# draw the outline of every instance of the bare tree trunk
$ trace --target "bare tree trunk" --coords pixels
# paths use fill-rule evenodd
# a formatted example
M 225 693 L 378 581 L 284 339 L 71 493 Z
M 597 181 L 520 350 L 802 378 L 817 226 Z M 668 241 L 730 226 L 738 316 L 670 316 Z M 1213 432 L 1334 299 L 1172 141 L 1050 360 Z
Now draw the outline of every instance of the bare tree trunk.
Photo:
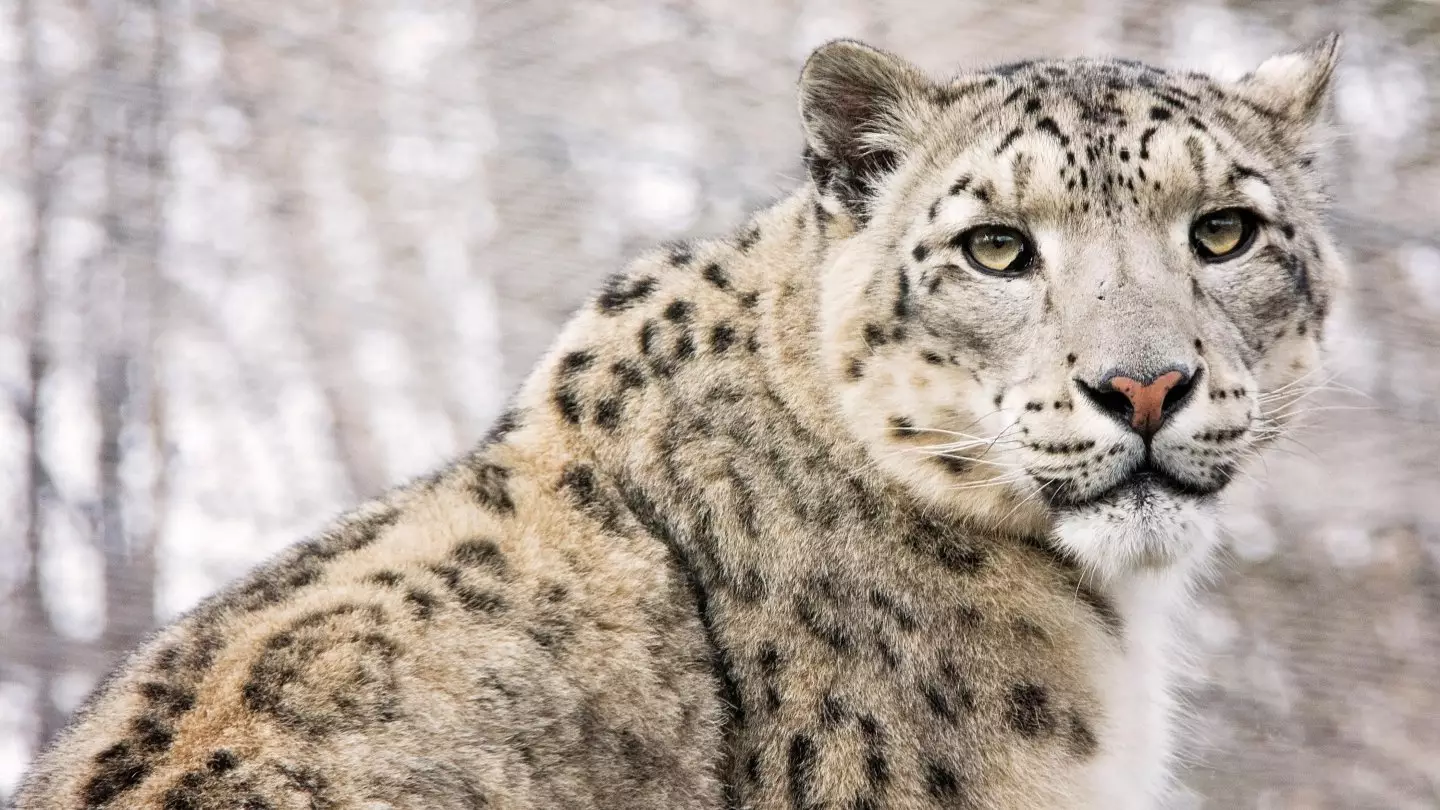
M 473 423 L 448 366 L 461 350 L 453 326 L 435 314 L 444 311 L 445 301 L 427 276 L 423 251 L 427 222 L 419 222 L 399 205 L 404 189 L 400 178 L 385 166 L 388 141 L 396 132 L 396 116 L 381 114 L 373 127 L 373 137 L 349 136 L 344 148 L 348 177 L 359 198 L 366 201 L 367 229 L 377 235 L 375 242 L 384 264 L 377 288 L 391 304 L 387 326 L 406 345 L 419 393 L 427 397 L 419 406 L 428 406 L 446 420 L 450 433 L 464 446 L 478 438 L 480 425 Z M 383 16 L 358 14 L 348 10 L 345 27 L 353 33 L 333 46 L 343 55 L 335 61 L 366 68 L 346 78 L 377 89 L 376 94 L 393 94 L 389 100 L 366 99 L 381 111 L 395 92 L 369 66 L 380 49 L 384 20 Z M 413 118 L 401 118 L 424 138 L 432 133 L 435 101 L 415 101 Z M 457 93 L 448 84 L 464 80 L 463 66 L 453 66 L 444 72 L 442 96 L 462 98 L 473 95 L 473 86 Z
M 147 533 L 139 532 L 137 493 L 129 491 L 121 470 L 131 456 L 143 451 L 148 425 L 151 348 L 144 341 L 150 333 L 150 296 L 160 271 L 165 160 L 162 132 L 164 108 L 162 0 L 114 0 L 96 26 L 103 34 L 100 81 L 139 92 L 104 94 L 94 102 L 95 130 L 102 140 L 106 166 L 107 196 L 104 217 L 107 248 L 96 271 L 102 298 L 91 303 L 92 312 L 109 316 L 96 318 L 97 401 L 101 429 L 98 479 L 100 484 L 99 543 L 105 563 L 105 629 L 100 646 L 115 657 L 136 646 L 154 624 L 156 558 Z
M 36 631 L 20 642 L 17 658 L 25 662 L 41 687 L 37 693 L 35 737 L 32 741 L 37 747 L 49 740 L 65 720 L 47 687 L 62 664 L 54 640 L 58 636 L 45 605 L 40 567 L 44 541 L 44 504 L 51 487 L 41 453 L 42 433 L 45 427 L 40 398 L 48 374 L 46 264 L 49 251 L 51 195 L 55 165 L 44 153 L 44 133 L 49 116 L 38 53 L 40 31 L 35 17 L 34 0 L 18 0 L 24 111 L 26 127 L 26 163 L 30 171 L 27 190 L 32 209 L 34 228 L 25 258 L 30 298 L 22 323 L 28 347 L 27 388 L 21 410 L 24 432 L 27 483 L 25 544 L 26 570 L 19 592 L 20 626 Z
M 157 619 L 156 611 L 159 555 L 169 501 L 168 431 L 166 427 L 160 346 L 169 325 L 165 273 L 167 240 L 166 201 L 171 189 L 171 168 L 167 153 L 174 116 L 167 84 L 174 71 L 171 36 L 182 27 L 179 10 L 173 0 L 157 0 L 154 55 L 149 72 L 156 97 L 148 158 L 150 168 L 153 233 L 150 270 L 136 296 L 137 325 L 132 331 L 137 362 L 131 369 L 134 408 L 133 423 L 148 425 L 147 438 L 153 476 L 150 483 L 148 522 L 136 533 L 140 549 L 138 565 L 143 571 L 149 597 L 149 622 L 153 625 Z
M 352 358 L 353 334 L 350 318 L 325 277 L 334 272 L 316 233 L 320 227 L 303 181 L 303 167 L 298 157 L 303 154 L 305 137 L 282 132 L 261 114 L 250 119 L 255 141 L 255 172 L 273 194 L 271 209 L 278 220 L 279 254 L 284 257 L 287 280 L 296 295 L 295 324 L 301 340 L 295 351 L 304 358 L 325 402 L 330 420 L 331 441 L 338 460 L 346 500 L 371 497 L 381 492 L 388 482 L 381 451 L 371 431 L 368 392 Z M 285 79 L 285 62 L 278 60 L 265 71 L 252 70 L 253 82 L 268 79 L 271 85 L 281 85 Z M 274 92 L 273 87 L 245 87 L 239 90 L 249 109 L 262 109 L 261 105 L 250 102 L 249 96 Z
M 563 70 L 564 47 L 555 40 L 568 34 L 574 11 L 556 3 L 552 16 L 538 21 L 536 7 L 492 0 L 477 0 L 477 41 L 487 49 L 494 73 L 504 73 L 507 82 L 487 87 L 498 137 L 496 148 L 489 156 L 490 195 L 498 221 L 494 234 L 477 262 L 489 275 L 499 299 L 507 302 L 498 312 L 505 389 L 518 384 L 589 289 L 609 270 L 583 262 L 578 223 L 582 222 L 590 193 L 573 166 L 568 145 L 549 116 L 568 107 L 570 99 L 534 92 L 541 87 L 578 93 L 578 85 L 565 86 L 556 80 Z M 543 52 L 558 58 L 536 59 Z

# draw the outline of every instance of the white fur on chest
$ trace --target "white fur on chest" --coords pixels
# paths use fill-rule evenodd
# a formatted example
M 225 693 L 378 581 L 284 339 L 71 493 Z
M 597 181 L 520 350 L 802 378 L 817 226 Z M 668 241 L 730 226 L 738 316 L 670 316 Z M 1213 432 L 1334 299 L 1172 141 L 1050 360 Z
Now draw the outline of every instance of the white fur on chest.
M 1186 657 L 1179 638 L 1183 614 L 1189 604 L 1189 585 L 1173 572 L 1147 573 L 1116 584 L 1111 593 L 1125 627 L 1121 649 L 1096 663 L 1094 679 L 1104 716 L 1099 732 L 1100 752 L 1084 773 L 1092 807 L 1119 810 L 1149 810 L 1162 807 L 1172 784 L 1178 705 L 1173 689 Z
M 1195 587 L 1216 542 L 1217 527 L 1210 515 L 1197 510 L 1159 529 L 1169 537 L 1159 540 L 1183 550 L 1168 567 L 1124 570 L 1111 566 L 1089 566 L 1102 572 L 1103 591 L 1111 598 L 1123 623 L 1123 634 L 1118 644 L 1091 663 L 1091 678 L 1104 715 L 1098 725 L 1099 753 L 1083 772 L 1081 790 L 1088 798 L 1077 806 L 1099 810 L 1160 810 L 1173 791 L 1181 707 L 1174 690 L 1189 668 L 1195 665 L 1184 646 Z M 1096 525 L 1088 520 L 1058 527 L 1058 541 L 1072 549 L 1083 548 L 1094 554 L 1107 544 L 1099 532 L 1083 538 L 1079 534 L 1094 532 Z M 1145 530 L 1132 524 L 1119 530 L 1126 535 Z

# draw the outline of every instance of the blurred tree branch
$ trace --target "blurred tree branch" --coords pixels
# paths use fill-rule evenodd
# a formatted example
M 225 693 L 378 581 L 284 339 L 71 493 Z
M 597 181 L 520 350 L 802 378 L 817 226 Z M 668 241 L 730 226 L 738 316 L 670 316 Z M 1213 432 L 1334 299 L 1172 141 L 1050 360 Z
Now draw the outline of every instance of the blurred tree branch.
M 25 134 L 25 157 L 29 170 L 26 192 L 31 206 L 32 227 L 25 261 L 29 298 L 22 321 L 27 359 L 27 388 L 21 408 L 26 476 L 25 572 L 19 591 L 19 626 L 32 629 L 36 637 L 29 644 L 7 635 L 4 660 L 21 662 L 38 683 L 34 745 L 42 744 L 60 727 L 64 718 L 46 686 L 64 661 L 63 651 L 57 648 L 58 634 L 45 604 L 40 566 L 43 553 L 45 500 L 52 491 L 41 448 L 45 426 L 41 403 L 48 372 L 47 333 L 48 305 L 46 263 L 50 247 L 50 215 L 57 159 L 45 153 L 44 143 L 50 110 L 38 56 L 41 35 L 35 12 L 35 0 L 18 0 L 18 24 L 21 44 L 20 71 Z
M 337 290 L 344 286 L 332 282 L 333 267 L 318 236 L 322 224 L 315 219 L 314 205 L 304 184 L 307 139 L 293 137 L 274 128 L 264 113 L 250 118 L 255 140 L 255 171 L 272 196 L 270 209 L 278 221 L 275 230 L 286 281 L 295 292 L 294 323 L 302 343 L 296 349 L 322 394 L 329 422 L 331 446 L 336 456 L 348 498 L 366 498 L 380 493 L 388 483 L 381 456 L 372 434 L 369 411 L 371 400 L 355 368 L 353 350 L 356 336 L 369 325 L 352 322 L 346 315 Z M 261 97 L 276 92 L 275 88 L 286 79 L 284 61 L 276 61 L 250 80 L 268 79 L 269 86 L 249 86 L 241 93 L 247 97 Z
M 100 510 L 98 540 L 105 567 L 105 627 L 100 646 L 116 656 L 134 647 L 155 624 L 156 556 L 151 503 L 141 510 L 141 493 L 130 492 L 123 470 L 144 454 L 155 466 L 163 466 L 149 445 L 155 356 L 150 340 L 159 328 L 154 300 L 161 283 L 166 155 L 166 11 L 164 0 L 111 0 L 108 17 L 96 20 L 101 35 L 100 81 L 141 90 L 124 101 L 94 103 L 91 109 L 105 164 L 106 199 L 103 216 L 105 248 L 92 270 L 101 276 L 96 286 L 106 298 L 92 302 L 91 311 L 108 314 L 93 333 L 100 434 Z

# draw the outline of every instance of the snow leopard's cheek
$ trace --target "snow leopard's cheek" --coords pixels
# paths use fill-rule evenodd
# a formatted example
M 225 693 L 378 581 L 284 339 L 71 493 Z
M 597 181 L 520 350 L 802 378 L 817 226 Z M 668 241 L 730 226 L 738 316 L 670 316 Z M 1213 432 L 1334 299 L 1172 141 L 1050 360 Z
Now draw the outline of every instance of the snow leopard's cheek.
M 999 281 L 936 265 L 943 277 L 923 276 L 914 267 L 900 268 L 892 255 L 856 249 L 838 257 L 828 270 L 831 287 L 823 291 L 820 324 L 822 362 L 847 428 L 871 449 L 878 464 L 909 485 L 940 500 L 953 497 L 957 487 L 989 481 L 1000 467 L 977 448 L 994 436 L 988 423 L 1000 410 L 995 401 L 1015 377 L 1028 373 L 1019 367 L 1035 354 L 1032 339 L 1043 293 L 1031 280 Z M 1015 508 L 998 488 L 992 488 L 998 515 Z M 1004 449 L 996 444 L 989 451 L 998 455 Z
M 888 432 L 891 422 L 958 431 L 993 409 L 993 397 L 1026 372 L 1024 365 L 1034 357 L 1035 311 L 1039 292 L 1028 280 L 987 285 L 956 268 L 938 270 L 950 275 L 941 285 L 928 285 L 906 268 L 879 274 L 866 285 L 868 292 L 852 314 L 829 328 L 828 363 L 843 400 L 869 424 L 863 433 Z
M 1262 442 L 1274 437 L 1274 429 L 1288 425 L 1304 408 L 1298 407 L 1323 381 L 1317 373 L 1322 367 L 1321 346 L 1314 329 L 1307 325 L 1298 325 L 1269 344 L 1252 370 L 1256 385 L 1258 413 L 1261 417 L 1259 438 Z
M 917 320 L 930 347 L 947 357 L 951 364 L 973 371 L 983 379 L 1000 385 L 1035 358 L 1034 345 L 1041 328 L 1045 290 L 1038 276 L 1007 278 L 987 278 L 966 267 L 946 263 L 927 270 L 922 276 L 922 292 L 916 299 Z
M 1235 262 L 1206 266 L 1201 271 L 1195 292 L 1197 306 L 1212 302 L 1220 304 L 1218 314 L 1227 318 L 1242 334 L 1246 343 L 1257 353 L 1261 353 L 1291 330 L 1314 319 L 1315 307 L 1308 260 L 1297 252 L 1277 244 L 1264 244 L 1251 254 Z
M 1214 321 L 1235 335 L 1227 344 L 1219 333 L 1213 336 L 1210 364 L 1228 366 L 1233 373 L 1248 372 L 1254 379 L 1261 398 L 1315 372 L 1320 366 L 1319 340 L 1329 296 L 1328 277 L 1333 274 L 1319 253 L 1287 235 L 1286 229 L 1278 228 L 1266 233 L 1267 242 L 1240 262 L 1207 268 L 1201 277 L 1203 290 L 1197 287 L 1198 305 L 1209 305 L 1215 316 Z

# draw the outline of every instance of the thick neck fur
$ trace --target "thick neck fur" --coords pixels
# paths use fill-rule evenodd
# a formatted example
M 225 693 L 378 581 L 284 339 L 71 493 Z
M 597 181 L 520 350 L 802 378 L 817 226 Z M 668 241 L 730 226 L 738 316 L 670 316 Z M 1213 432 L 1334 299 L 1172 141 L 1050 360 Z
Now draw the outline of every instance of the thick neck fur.
M 854 226 L 842 216 L 822 213 L 808 189 L 766 211 L 733 240 L 691 245 L 645 260 L 611 283 L 565 333 L 517 401 L 526 419 L 553 419 L 572 434 L 565 444 L 535 447 L 559 473 L 560 491 L 612 532 L 646 534 L 665 547 L 691 583 L 715 657 L 717 681 L 728 706 L 725 777 L 737 806 L 902 806 L 962 794 L 992 796 L 986 807 L 1068 807 L 1078 791 L 1104 791 L 1127 769 L 1163 786 L 1169 747 L 1168 587 L 1147 580 L 1095 582 L 1035 534 L 977 530 L 976 522 L 925 501 L 885 473 L 841 421 L 820 343 L 820 271 L 827 252 Z M 1127 756 L 1144 757 L 1154 765 L 1106 764 Z

